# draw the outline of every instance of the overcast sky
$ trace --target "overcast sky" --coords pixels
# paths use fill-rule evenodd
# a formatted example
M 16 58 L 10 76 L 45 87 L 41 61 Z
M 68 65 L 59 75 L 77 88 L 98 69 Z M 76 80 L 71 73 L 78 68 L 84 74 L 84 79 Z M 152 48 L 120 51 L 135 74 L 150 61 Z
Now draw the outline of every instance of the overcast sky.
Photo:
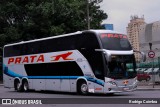
M 104 12 L 108 14 L 108 19 L 103 21 L 103 23 L 115 24 L 114 25 L 114 30 L 121 32 L 126 34 L 126 28 L 130 20 L 130 16 L 133 15 L 139 15 L 137 16 L 142 17 L 144 14 L 145 22 L 147 23 L 151 23 L 156 21 L 160 21 L 160 0 L 103 0 L 103 3 L 101 3 L 101 9 L 105 11 Z

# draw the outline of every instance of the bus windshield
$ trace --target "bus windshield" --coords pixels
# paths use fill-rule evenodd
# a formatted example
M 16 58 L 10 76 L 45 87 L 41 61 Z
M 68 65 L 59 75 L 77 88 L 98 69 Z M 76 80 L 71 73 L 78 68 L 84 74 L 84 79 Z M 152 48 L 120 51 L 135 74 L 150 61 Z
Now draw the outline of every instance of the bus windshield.
M 135 68 L 136 66 L 135 62 L 134 55 L 113 55 L 111 56 L 112 58 L 111 62 L 108 62 L 108 66 L 109 70 L 108 75 L 109 78 L 118 79 L 127 79 L 136 77 L 136 72 Z
M 106 34 L 101 34 L 100 36 L 102 43 L 104 49 L 111 50 L 117 50 L 121 51 L 128 50 L 132 50 L 131 46 L 128 40 L 126 35 L 119 34 L 107 33 L 109 34 L 104 33 Z

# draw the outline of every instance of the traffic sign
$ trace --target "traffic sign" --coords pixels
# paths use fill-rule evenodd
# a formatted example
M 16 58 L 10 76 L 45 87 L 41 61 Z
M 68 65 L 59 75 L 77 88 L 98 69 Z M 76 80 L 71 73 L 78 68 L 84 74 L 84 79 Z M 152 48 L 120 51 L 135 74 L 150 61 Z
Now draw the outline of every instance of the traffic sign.
M 155 52 L 154 51 L 150 51 L 149 50 L 148 55 L 150 58 L 154 58 L 155 56 Z

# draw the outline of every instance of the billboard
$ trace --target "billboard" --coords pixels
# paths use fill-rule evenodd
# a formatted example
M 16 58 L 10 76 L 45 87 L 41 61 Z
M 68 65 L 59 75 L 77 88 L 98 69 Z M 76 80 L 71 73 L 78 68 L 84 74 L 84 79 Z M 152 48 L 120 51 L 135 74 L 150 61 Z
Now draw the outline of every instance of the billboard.
M 102 27 L 107 30 L 114 30 L 113 25 L 114 24 L 103 24 Z

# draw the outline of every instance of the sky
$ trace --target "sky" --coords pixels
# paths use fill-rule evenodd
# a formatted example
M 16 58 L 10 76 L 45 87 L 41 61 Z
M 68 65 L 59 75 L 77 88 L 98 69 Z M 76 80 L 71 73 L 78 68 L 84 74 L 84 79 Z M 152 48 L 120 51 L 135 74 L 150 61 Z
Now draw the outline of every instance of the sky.
M 129 22 L 130 22 L 131 15 L 138 15 L 138 17 L 142 17 L 144 15 L 145 22 L 147 23 L 151 23 L 156 21 L 160 21 L 160 0 L 103 0 L 103 1 L 100 5 L 101 9 L 104 10 L 105 13 L 107 13 L 108 17 L 107 19 L 103 21 L 103 23 L 108 24 L 113 24 L 114 26 L 114 30 L 121 32 L 125 34 L 127 33 L 126 31 L 126 27 L 127 27 Z

